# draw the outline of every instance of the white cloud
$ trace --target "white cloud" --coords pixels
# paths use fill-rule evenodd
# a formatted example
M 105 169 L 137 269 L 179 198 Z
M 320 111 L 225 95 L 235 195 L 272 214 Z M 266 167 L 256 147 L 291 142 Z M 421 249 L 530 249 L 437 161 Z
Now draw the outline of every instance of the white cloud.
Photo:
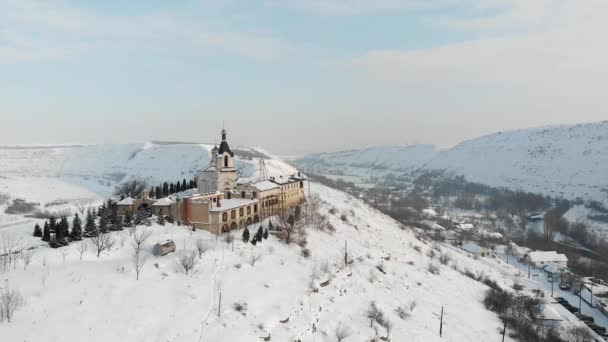
M 287 49 L 288 45 L 269 35 L 259 35 L 243 32 L 212 31 L 202 25 L 204 24 L 166 13 L 146 13 L 138 15 L 106 15 L 67 6 L 63 2 L 53 1 L 25 0 L 0 0 L 0 62 L 27 62 L 57 58 L 93 49 L 113 49 L 117 51 L 121 49 L 161 49 L 165 46 L 178 44 L 182 50 L 198 51 L 202 53 L 217 52 L 232 54 L 247 58 L 266 59 L 275 59 Z

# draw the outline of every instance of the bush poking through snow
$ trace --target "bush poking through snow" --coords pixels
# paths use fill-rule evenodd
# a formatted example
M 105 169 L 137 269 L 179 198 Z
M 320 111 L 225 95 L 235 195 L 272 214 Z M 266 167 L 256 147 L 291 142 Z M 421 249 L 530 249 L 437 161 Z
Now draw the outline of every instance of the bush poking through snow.
M 448 252 L 442 252 L 440 255 L 439 259 L 441 264 L 444 265 L 448 265 L 449 263 L 452 259 Z
M 233 305 L 233 309 L 238 312 L 245 314 L 245 311 L 247 311 L 247 303 L 245 302 L 235 302 Z
M 429 273 L 436 275 L 439 275 L 440 273 L 440 271 L 439 266 L 433 263 L 429 263 L 428 265 L 428 269 Z
M 188 275 L 190 270 L 192 270 L 196 264 L 196 255 L 197 255 L 195 251 L 188 250 L 180 252 L 177 256 L 178 260 L 178 264 L 184 272 Z
M 367 318 L 370 320 L 370 328 L 372 327 L 374 322 L 375 322 L 381 325 L 385 322 L 384 314 L 378 307 L 375 302 L 376 301 L 371 301 L 369 306 L 365 313 Z
M 340 342 L 352 335 L 352 329 L 348 326 L 341 322 L 338 322 L 334 332 L 338 342 Z
M 203 257 L 201 256 L 208 250 L 208 246 L 204 241 L 204 240 L 200 238 L 196 240 L 195 245 L 195 246 L 197 250 L 199 259 Z
M 7 284 L 5 288 L 0 289 L 0 322 L 6 321 L 10 323 L 16 311 L 24 305 L 24 300 L 22 295 L 16 290 L 11 289 Z
M 253 267 L 257 261 L 261 260 L 261 258 L 262 258 L 260 254 L 251 254 L 249 260 L 250 265 Z
M 301 249 L 301 255 L 305 258 L 309 258 L 311 256 L 311 252 L 310 249 L 306 248 L 302 248 L 304 249 Z

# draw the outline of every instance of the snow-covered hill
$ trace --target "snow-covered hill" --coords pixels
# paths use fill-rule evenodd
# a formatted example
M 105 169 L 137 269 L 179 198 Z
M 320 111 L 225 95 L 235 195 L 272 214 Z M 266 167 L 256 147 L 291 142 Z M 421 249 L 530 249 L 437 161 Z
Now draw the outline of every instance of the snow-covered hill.
M 349 168 L 354 166 L 358 174 L 365 173 L 360 169 L 364 166 L 369 173 L 379 165 L 395 174 L 413 174 L 431 170 L 443 170 L 455 175 L 463 175 L 469 181 L 545 194 L 557 197 L 592 199 L 608 203 L 608 121 L 596 123 L 517 130 L 493 134 L 466 141 L 450 149 L 441 151 L 431 146 L 416 146 L 408 148 L 382 147 L 371 149 L 308 156 L 295 162 L 299 166 L 316 170 L 338 170 L 349 175 Z M 416 173 L 411 171 L 417 167 Z
M 67 200 L 82 197 L 100 198 L 109 196 L 117 184 L 131 178 L 145 179 L 151 185 L 193 178 L 197 172 L 208 165 L 212 145 L 175 143 L 148 143 L 141 144 L 70 146 L 40 147 L 0 147 L 0 193 L 6 194 L 12 198 L 19 198 L 43 204 L 56 200 L 64 194 L 71 194 Z M 237 148 L 236 159 L 237 172 L 241 178 L 256 177 L 259 151 L 254 148 Z M 270 160 L 266 162 L 269 175 L 292 174 L 296 170 L 285 164 Z
M 81 260 L 74 245 L 60 249 L 50 249 L 31 236 L 31 224 L 17 225 L 3 230 L 26 245 L 37 246 L 32 262 L 25 270 L 20 260 L 16 269 L 10 268 L 1 275 L 2 282 L 20 290 L 27 302 L 10 323 L 0 324 L 0 335 L 8 341 L 247 341 L 259 341 L 270 335 L 273 341 L 336 341 L 335 328 L 341 323 L 353 331 L 345 341 L 367 341 L 375 335 L 385 336 L 387 331 L 376 323 L 371 327 L 365 311 L 373 300 L 392 324 L 390 335 L 392 341 L 484 341 L 499 340 L 501 323 L 495 315 L 484 308 L 482 301 L 487 286 L 462 274 L 463 270 L 492 277 L 506 286 L 512 285 L 512 280 L 505 278 L 495 269 L 447 246 L 438 246 L 418 240 L 410 229 L 401 229 L 398 223 L 347 194 L 313 183 L 312 193 L 322 198 L 320 210 L 335 228 L 335 232 L 324 232 L 306 225 L 309 257 L 303 256 L 297 243 L 288 245 L 272 236 L 256 246 L 237 239 L 233 247 L 205 232 L 192 232 L 185 227 L 152 225 L 153 236 L 143 246 L 147 261 L 137 281 L 135 275 L 129 231 L 109 233 L 118 241 L 113 249 L 97 258 L 90 247 Z M 202 239 L 209 248 L 188 276 L 178 269 L 176 253 L 160 258 L 151 255 L 152 244 L 165 239 L 175 240 L 178 251 L 194 250 L 195 240 Z M 448 265 L 441 265 L 436 248 L 452 258 Z M 350 263 L 345 267 L 343 250 L 346 241 Z M 439 337 L 440 316 L 443 307 L 443 338 Z M 401 306 L 408 317 L 400 318 L 396 311 Z M 237 312 L 235 302 L 247 308 Z M 260 259 L 252 264 L 254 255 Z M 437 271 L 430 271 L 433 264 Z

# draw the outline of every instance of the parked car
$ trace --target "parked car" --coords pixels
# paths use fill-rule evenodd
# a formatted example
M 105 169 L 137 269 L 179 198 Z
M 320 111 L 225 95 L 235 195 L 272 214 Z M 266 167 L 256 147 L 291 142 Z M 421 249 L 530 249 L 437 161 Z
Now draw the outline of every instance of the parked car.
M 572 313 L 576 313 L 579 312 L 579 308 L 573 306 L 567 303 L 563 304 L 562 304 L 566 309 Z
M 589 322 L 594 323 L 595 320 L 594 319 L 592 316 L 586 315 L 579 313 L 576 315 L 581 321 L 585 322 Z
M 558 303 L 562 304 L 564 303 L 568 303 L 568 302 L 565 298 L 561 297 L 555 297 L 554 300 Z
M 571 289 L 570 285 L 568 284 L 563 283 L 559 285 L 560 290 L 562 290 L 566 291 Z

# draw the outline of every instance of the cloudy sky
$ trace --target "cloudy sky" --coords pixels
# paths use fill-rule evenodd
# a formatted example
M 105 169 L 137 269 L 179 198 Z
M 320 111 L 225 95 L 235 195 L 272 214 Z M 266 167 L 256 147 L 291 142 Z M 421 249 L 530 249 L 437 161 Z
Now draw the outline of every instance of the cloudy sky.
M 445 147 L 479 135 L 517 128 L 607 120 L 608 44 L 608 0 L 129 0 L 0 0 L 0 144 L 79 143 L 115 143 L 163 140 L 213 142 L 224 123 L 234 144 L 261 146 L 280 154 L 294 154 L 388 144 L 434 143 Z

